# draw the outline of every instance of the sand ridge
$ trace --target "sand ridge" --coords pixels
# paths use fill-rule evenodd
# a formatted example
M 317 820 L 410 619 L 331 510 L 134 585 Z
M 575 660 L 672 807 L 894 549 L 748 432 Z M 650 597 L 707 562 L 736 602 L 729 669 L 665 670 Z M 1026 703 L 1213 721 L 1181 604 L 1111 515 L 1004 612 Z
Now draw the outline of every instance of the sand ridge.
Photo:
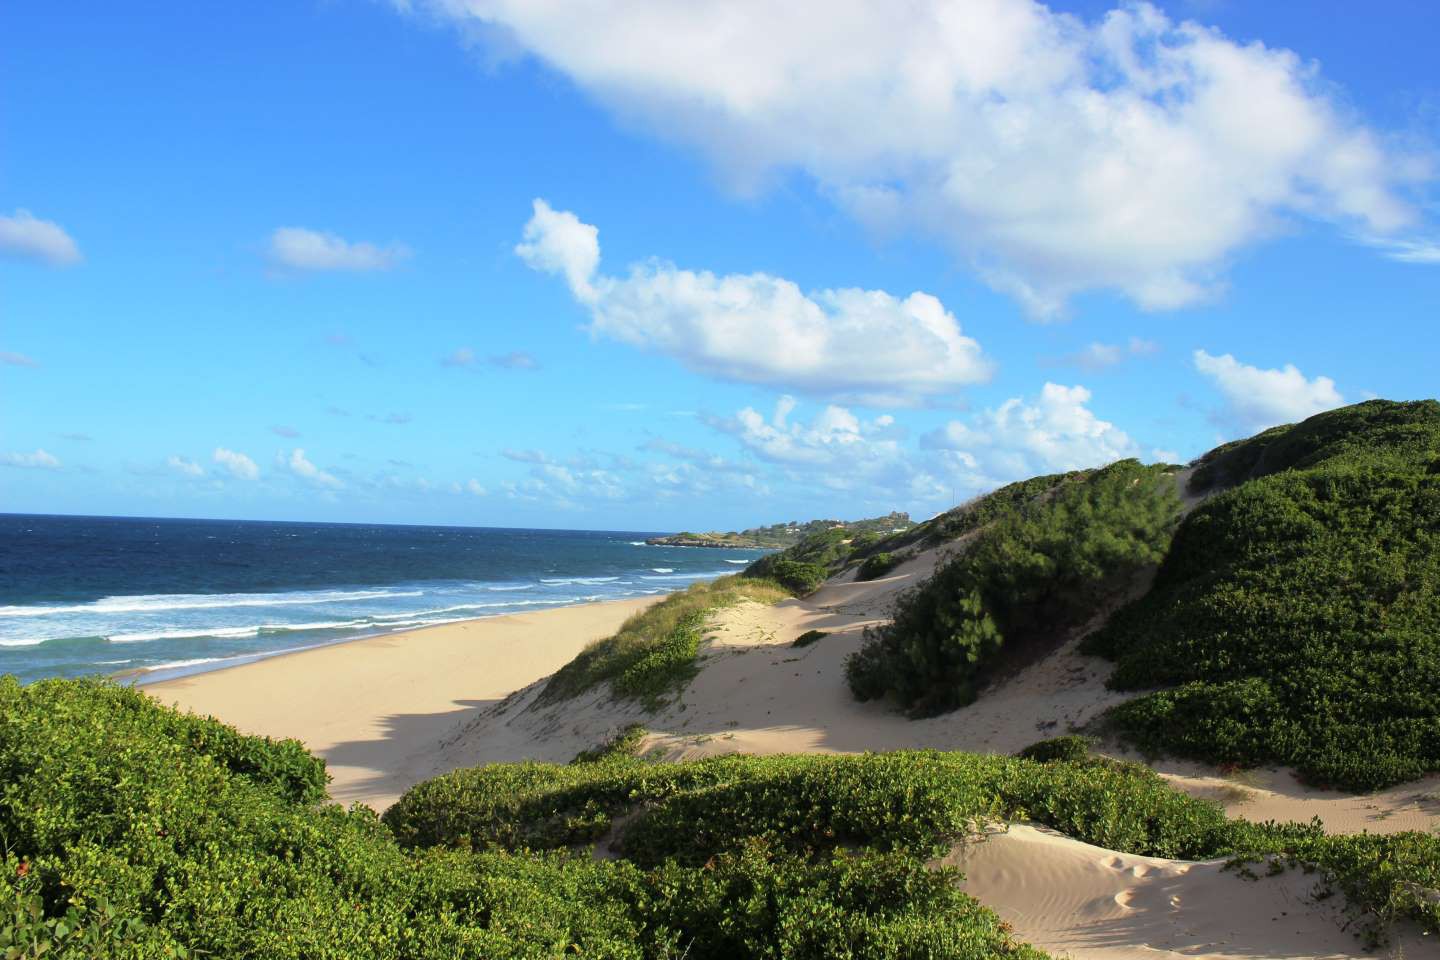
M 959 845 L 941 862 L 964 870 L 963 888 L 1011 924 L 1017 937 L 1054 954 L 1094 960 L 1152 960 L 1205 957 L 1251 960 L 1282 958 L 1421 957 L 1435 955 L 1436 945 L 1413 929 L 1400 929 L 1385 948 L 1368 949 L 1338 898 L 1315 900 L 1316 877 L 1292 868 L 1270 877 L 1264 864 L 1255 867 L 1249 880 L 1220 860 L 1189 862 L 1118 853 L 1073 839 L 1043 827 L 1017 824 Z

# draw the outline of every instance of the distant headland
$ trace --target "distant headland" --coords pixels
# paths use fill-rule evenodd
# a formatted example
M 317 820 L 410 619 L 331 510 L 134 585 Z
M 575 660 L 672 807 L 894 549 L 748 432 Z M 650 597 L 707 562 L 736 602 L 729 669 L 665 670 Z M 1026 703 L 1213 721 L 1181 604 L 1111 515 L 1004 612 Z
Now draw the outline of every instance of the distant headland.
M 771 549 L 784 549 L 794 545 L 810 535 L 834 529 L 844 529 L 856 535 L 867 533 L 887 534 L 902 532 L 916 525 L 907 512 L 893 512 L 884 516 L 861 520 L 849 521 L 823 519 L 804 522 L 783 523 L 737 531 L 684 532 L 647 538 L 646 545 L 720 548 Z

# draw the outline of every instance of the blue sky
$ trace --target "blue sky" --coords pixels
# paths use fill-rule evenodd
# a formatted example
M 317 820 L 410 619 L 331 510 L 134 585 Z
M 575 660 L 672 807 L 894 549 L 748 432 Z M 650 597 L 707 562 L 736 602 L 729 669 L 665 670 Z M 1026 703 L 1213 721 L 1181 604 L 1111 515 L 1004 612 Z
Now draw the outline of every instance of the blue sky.
M 8 12 L 0 59 L 0 509 L 11 511 L 641 529 L 720 527 L 904 509 L 922 517 L 1007 480 L 1129 456 L 1187 460 L 1219 442 L 1348 401 L 1433 396 L 1440 286 L 1440 216 L 1433 191 L 1440 130 L 1439 28 L 1423 2 L 1037 6 L 1024 0 L 914 0 L 903 17 L 888 3 L 682 4 L 621 0 L 586 11 L 545 0 L 300 0 L 295 3 L 26 5 Z

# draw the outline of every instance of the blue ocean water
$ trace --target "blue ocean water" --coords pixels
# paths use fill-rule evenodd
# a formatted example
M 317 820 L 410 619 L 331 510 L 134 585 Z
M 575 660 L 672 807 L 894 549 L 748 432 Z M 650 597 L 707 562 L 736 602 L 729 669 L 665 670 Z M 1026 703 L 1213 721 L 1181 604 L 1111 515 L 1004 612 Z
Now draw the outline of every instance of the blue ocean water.
M 0 671 L 29 679 L 146 670 L 142 680 L 214 668 L 277 652 L 422 626 L 585 602 L 657 594 L 738 570 L 764 551 L 645 546 L 646 533 L 0 514 Z

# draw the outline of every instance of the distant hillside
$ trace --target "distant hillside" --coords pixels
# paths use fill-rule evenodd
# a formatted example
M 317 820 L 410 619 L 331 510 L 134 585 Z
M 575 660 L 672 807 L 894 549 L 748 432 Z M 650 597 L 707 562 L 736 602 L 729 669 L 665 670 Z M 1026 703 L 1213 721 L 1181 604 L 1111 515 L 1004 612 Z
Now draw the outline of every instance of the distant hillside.
M 811 535 L 839 530 L 850 536 L 865 534 L 887 535 L 910 529 L 916 525 L 905 512 L 893 512 L 881 517 L 852 521 L 821 519 L 802 523 L 792 522 L 729 532 L 683 532 L 671 535 L 649 538 L 645 542 L 652 545 L 729 548 L 750 548 L 783 549 L 794 545 Z

